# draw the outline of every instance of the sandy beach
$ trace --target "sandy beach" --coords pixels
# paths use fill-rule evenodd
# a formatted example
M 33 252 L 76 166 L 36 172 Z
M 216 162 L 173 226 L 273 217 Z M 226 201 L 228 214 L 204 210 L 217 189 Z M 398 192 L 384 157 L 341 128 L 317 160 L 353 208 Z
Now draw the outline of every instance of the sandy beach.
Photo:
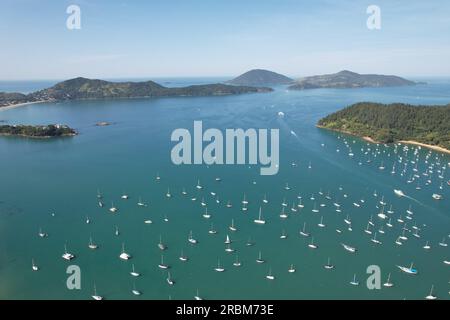
M 29 102 L 16 104 L 8 106 L 2 107 L 0 107 L 0 112 L 24 106 L 28 105 L 41 103 L 48 102 L 50 101 L 35 101 L 33 102 Z
M 419 146 L 443 153 L 450 154 L 450 150 L 447 149 L 439 146 L 431 145 L 411 140 L 401 140 L 399 141 L 394 142 L 396 143 L 400 143 L 414 145 Z M 317 125 L 316 126 L 316 127 L 337 132 L 348 134 L 362 139 L 365 141 L 376 144 L 380 144 L 380 142 L 376 141 L 370 137 L 367 136 L 361 137 L 350 132 L 349 132 L 342 130 L 330 129 L 323 126 Z
M 445 153 L 450 154 L 450 150 L 449 150 L 445 148 L 433 145 L 430 145 L 422 143 L 416 141 L 408 140 L 402 140 L 397 142 L 400 142 L 398 143 L 409 144 L 424 147 L 436 151 Z

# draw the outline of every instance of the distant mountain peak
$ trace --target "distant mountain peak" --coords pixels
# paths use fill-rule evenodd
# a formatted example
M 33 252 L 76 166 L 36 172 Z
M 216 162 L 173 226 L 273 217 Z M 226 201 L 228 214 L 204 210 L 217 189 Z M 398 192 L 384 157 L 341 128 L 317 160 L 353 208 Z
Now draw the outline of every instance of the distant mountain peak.
M 342 70 L 337 73 L 337 74 L 344 75 L 358 75 L 358 73 L 348 70 Z
M 268 85 L 273 85 L 288 84 L 293 82 L 294 80 L 281 74 L 271 71 L 263 69 L 252 69 L 229 81 L 227 83 L 235 85 L 255 86 Z

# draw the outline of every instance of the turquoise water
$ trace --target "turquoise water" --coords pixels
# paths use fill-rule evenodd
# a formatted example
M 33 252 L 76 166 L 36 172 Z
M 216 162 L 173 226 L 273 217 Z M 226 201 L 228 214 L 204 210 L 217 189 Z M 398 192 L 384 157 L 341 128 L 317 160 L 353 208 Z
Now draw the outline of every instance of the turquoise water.
M 416 190 L 417 182 L 407 183 L 415 165 L 409 162 L 405 174 L 401 175 L 404 162 L 416 159 L 412 146 L 406 154 L 402 147 L 370 145 L 359 139 L 318 129 L 314 126 L 318 119 L 351 103 L 362 101 L 444 104 L 450 102 L 450 81 L 443 79 L 416 87 L 288 92 L 281 86 L 272 93 L 222 97 L 143 99 L 107 101 L 85 101 L 32 105 L 0 112 L 0 119 L 10 123 L 63 123 L 75 128 L 81 133 L 77 137 L 52 140 L 35 140 L 6 137 L 0 138 L 0 299 L 90 299 L 95 281 L 98 293 L 106 299 L 192 299 L 198 290 L 204 299 L 348 299 L 422 299 L 428 294 L 432 285 L 438 298 L 449 299 L 450 267 L 442 262 L 450 259 L 449 248 L 437 245 L 444 238 L 450 243 L 450 189 L 447 185 L 449 156 L 433 152 L 425 164 L 427 150 L 419 150 L 418 174 L 421 190 Z M 192 128 L 194 120 L 202 120 L 205 128 L 280 128 L 280 170 L 277 176 L 259 176 L 259 166 L 174 166 L 170 159 L 170 133 L 177 128 Z M 365 284 L 368 265 L 380 265 L 383 284 L 389 272 L 395 287 L 369 291 Z M 68 290 L 66 268 L 73 263 L 81 268 L 81 290 Z M 157 245 L 160 235 L 167 246 L 164 257 L 176 285 L 170 287 L 166 282 L 167 272 L 157 268 L 162 254 Z M 381 195 L 396 212 L 392 215 L 393 229 L 377 216 Z M 383 224 L 384 234 L 376 234 L 382 245 L 374 245 L 364 230 L 371 215 L 377 231 Z M 319 248 L 314 251 L 307 246 L 311 239 L 298 235 L 304 221 Z M 401 246 L 394 244 L 404 225 L 396 220 L 401 214 L 406 223 L 408 240 Z M 412 261 L 420 273 L 416 276 L 401 273 L 396 265 L 409 266 Z M 289 209 L 300 193 L 305 207 L 296 213 Z M 261 205 L 267 223 L 263 226 L 253 224 Z M 61 259 L 65 245 L 77 257 L 69 263 Z M 127 262 L 119 260 L 122 242 L 133 258 Z M 235 253 L 225 253 L 224 239 L 229 234 Z M 353 255 L 341 247 L 341 242 L 354 246 L 359 251 Z M 209 220 L 203 218 L 202 196 L 212 216 Z M 97 206 L 97 188 L 102 192 L 105 208 Z M 90 235 L 100 247 L 94 251 L 87 248 Z M 142 275 L 136 279 L 130 276 L 132 262 Z M 394 196 L 393 188 L 400 189 L 413 199 Z M 286 198 L 288 219 L 278 217 Z M 223 273 L 213 272 L 219 258 L 225 269 Z M 249 203 L 247 213 L 241 210 L 244 192 Z M 412 235 L 414 223 L 421 228 L 419 240 Z M 187 240 L 190 230 L 199 242 L 192 246 Z M 414 213 L 412 221 L 404 218 L 410 204 Z M 94 126 L 99 121 L 108 121 L 114 124 L 105 128 Z M 131 293 L 134 283 L 143 294 L 138 298 Z M 357 287 L 349 285 L 355 272 L 360 283 Z M 178 260 L 182 249 L 189 258 L 188 263 Z M 260 250 L 266 262 L 260 265 L 255 262 Z M 115 215 L 108 211 L 112 201 L 119 210 Z M 349 231 L 344 220 L 349 214 L 353 231 Z M 38 238 L 39 227 L 49 234 L 47 238 Z M 237 253 L 242 263 L 241 267 L 232 266 Z M 432 200 L 432 193 L 443 194 L 444 200 Z M 218 231 L 217 235 L 208 234 L 211 222 Z M 31 270 L 32 258 L 41 269 L 37 272 Z M 323 269 L 329 257 L 335 269 Z M 149 207 L 136 206 L 140 196 Z M 422 175 L 431 164 L 434 171 L 427 176 Z M 232 218 L 238 232 L 228 230 Z M 341 204 L 342 213 L 336 212 L 333 202 Z M 266 280 L 270 268 L 276 280 Z M 218 205 L 210 192 L 215 192 L 221 201 Z M 295 265 L 296 273 L 287 273 L 291 264 Z M 187 80 L 172 80 L 171 83 L 187 84 Z M 430 241 L 431 250 L 423 250 L 426 241 Z M 131 197 L 127 200 L 119 199 L 124 192 Z M 322 215 L 325 228 L 317 227 Z M 199 178 L 204 189 L 195 189 Z M 255 245 L 245 246 L 250 236 Z M 320 213 L 311 212 L 315 202 Z M 234 208 L 226 208 L 225 203 L 230 200 Z M 283 229 L 288 239 L 279 239 Z M 391 174 L 393 163 L 397 163 L 395 174 Z M 279 111 L 286 113 L 284 119 L 277 116 Z M 165 196 L 169 187 L 172 195 L 170 199 Z M 266 193 L 269 204 L 261 203 Z M 355 154 L 350 158 L 347 144 Z M 114 234 L 116 225 L 120 231 L 119 237 Z M 378 170 L 382 161 L 386 170 Z M 329 191 L 332 201 L 324 198 Z M 189 195 L 180 194 L 184 187 Z M 155 181 L 158 172 L 162 180 Z M 86 225 L 86 215 L 92 223 Z M 291 190 L 284 190 L 287 182 Z M 153 224 L 144 224 L 150 218 Z

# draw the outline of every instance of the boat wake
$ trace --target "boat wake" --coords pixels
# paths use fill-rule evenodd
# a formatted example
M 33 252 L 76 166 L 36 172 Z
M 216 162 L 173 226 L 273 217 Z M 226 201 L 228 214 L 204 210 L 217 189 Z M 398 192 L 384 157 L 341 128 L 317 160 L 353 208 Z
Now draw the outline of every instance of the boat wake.
M 423 203 L 416 199 L 410 196 L 409 196 L 406 194 L 401 190 L 394 189 L 394 193 L 398 196 L 400 197 L 404 197 L 414 201 L 415 202 L 423 206 L 426 206 Z

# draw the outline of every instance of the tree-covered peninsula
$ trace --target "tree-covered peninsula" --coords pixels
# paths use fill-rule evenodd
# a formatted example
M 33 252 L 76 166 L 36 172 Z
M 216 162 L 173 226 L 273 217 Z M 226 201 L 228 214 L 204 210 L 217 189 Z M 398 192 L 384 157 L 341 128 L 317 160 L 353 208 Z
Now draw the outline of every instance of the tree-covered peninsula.
M 362 137 L 369 137 L 376 141 L 384 143 L 390 143 L 400 141 L 416 142 L 433 146 L 438 146 L 450 150 L 450 105 L 440 106 L 412 105 L 399 103 L 385 104 L 365 102 L 361 102 L 329 115 L 319 121 L 318 126 L 324 128 L 348 133 Z

